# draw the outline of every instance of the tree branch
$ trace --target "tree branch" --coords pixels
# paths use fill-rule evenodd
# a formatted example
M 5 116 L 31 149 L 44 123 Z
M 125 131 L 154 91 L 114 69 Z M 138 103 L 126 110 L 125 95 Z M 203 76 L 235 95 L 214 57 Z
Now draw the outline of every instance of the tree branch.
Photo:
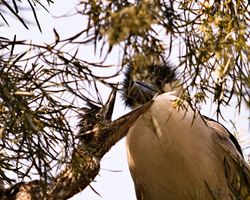
M 102 120 L 97 122 L 93 127 L 93 129 L 84 133 L 80 132 L 78 136 L 80 139 L 78 147 L 73 151 L 71 162 L 63 171 L 48 184 L 41 180 L 37 180 L 26 183 L 21 182 L 7 189 L 3 189 L 1 193 L 2 194 L 2 199 L 10 199 L 27 200 L 38 199 L 57 200 L 68 199 L 84 189 L 94 180 L 100 169 L 100 160 L 117 142 L 125 136 L 129 128 L 137 118 L 149 108 L 153 102 L 153 100 L 147 103 L 114 121 L 111 121 L 111 117 L 115 100 L 115 92 L 112 92 L 109 100 L 106 104 L 100 111 L 102 115 Z M 86 140 L 85 136 L 91 136 L 91 140 Z

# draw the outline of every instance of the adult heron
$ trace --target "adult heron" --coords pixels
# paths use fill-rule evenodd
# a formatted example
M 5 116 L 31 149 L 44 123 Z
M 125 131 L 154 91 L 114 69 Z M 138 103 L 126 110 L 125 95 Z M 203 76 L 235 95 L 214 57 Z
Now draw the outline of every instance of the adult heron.
M 192 109 L 187 102 L 180 107 L 176 107 L 176 101 L 178 101 L 178 95 L 182 94 L 182 86 L 177 82 L 176 69 L 168 62 L 162 62 L 162 63 L 149 66 L 139 78 L 134 76 L 133 70 L 130 66 L 126 71 L 123 91 L 123 95 L 126 105 L 133 108 L 143 104 L 154 98 L 154 101 L 151 107 L 137 119 L 129 129 L 126 139 L 127 153 L 128 162 L 131 174 L 133 179 L 136 192 L 137 200 L 250 200 L 250 172 L 248 164 L 244 160 L 240 146 L 235 138 L 224 126 L 217 122 L 199 114 Z

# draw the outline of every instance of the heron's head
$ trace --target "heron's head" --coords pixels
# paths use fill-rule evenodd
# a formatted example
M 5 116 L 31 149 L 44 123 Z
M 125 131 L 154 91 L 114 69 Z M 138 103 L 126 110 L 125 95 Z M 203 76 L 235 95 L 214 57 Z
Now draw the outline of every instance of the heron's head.
M 177 77 L 176 71 L 176 67 L 169 62 L 167 61 L 158 64 L 153 64 L 139 71 L 138 69 L 134 69 L 130 66 L 126 67 L 125 78 L 123 84 L 122 95 L 125 102 L 126 106 L 132 107 L 136 107 L 145 103 L 152 99 L 156 94 L 159 94 L 172 91 L 176 85 Z

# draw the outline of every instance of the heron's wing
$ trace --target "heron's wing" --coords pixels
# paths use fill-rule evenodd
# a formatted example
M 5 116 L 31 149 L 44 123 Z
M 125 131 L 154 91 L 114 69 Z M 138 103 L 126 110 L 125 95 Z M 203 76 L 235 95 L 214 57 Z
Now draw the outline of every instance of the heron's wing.
M 137 182 L 137 177 L 134 175 L 132 171 L 131 170 L 131 175 L 133 179 L 136 196 L 136 199 L 139 200 L 144 200 L 143 194 L 144 190 L 142 186 L 139 182 L 138 180 Z
M 218 123 L 217 126 L 213 126 L 214 132 L 212 136 L 213 139 L 218 146 L 223 157 L 223 162 L 225 170 L 225 175 L 228 181 L 228 186 L 232 192 L 235 196 L 236 199 L 243 200 L 250 200 L 250 170 L 249 166 L 246 162 L 243 157 L 237 149 L 234 144 L 231 140 L 227 130 L 222 126 Z
M 223 125 L 217 121 L 206 116 L 202 115 L 202 118 L 205 119 L 206 124 L 210 127 L 214 129 L 215 129 L 222 134 L 223 134 L 229 138 L 230 140 L 234 145 L 240 154 L 243 156 L 243 153 L 240 145 L 234 135 Z

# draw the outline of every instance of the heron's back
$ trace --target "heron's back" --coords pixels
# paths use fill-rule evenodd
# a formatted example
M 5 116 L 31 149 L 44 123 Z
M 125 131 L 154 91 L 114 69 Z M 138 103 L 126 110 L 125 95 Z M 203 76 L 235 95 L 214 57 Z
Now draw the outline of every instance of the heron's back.
M 216 142 L 214 135 L 215 130 L 207 126 L 199 115 L 195 116 L 193 110 L 189 109 L 173 108 L 175 97 L 166 93 L 157 97 L 151 108 L 138 119 L 129 130 L 127 137 L 127 153 L 129 166 L 135 185 L 138 200 L 184 200 L 189 199 L 200 200 L 221 199 L 226 200 L 237 199 L 231 189 L 238 186 L 230 185 L 239 174 L 240 173 L 237 169 L 237 164 L 231 162 L 233 158 L 227 157 L 227 153 Z M 232 150 L 236 157 L 240 156 L 234 146 L 228 141 L 229 150 Z M 233 172 L 236 171 L 235 174 L 227 174 Z

